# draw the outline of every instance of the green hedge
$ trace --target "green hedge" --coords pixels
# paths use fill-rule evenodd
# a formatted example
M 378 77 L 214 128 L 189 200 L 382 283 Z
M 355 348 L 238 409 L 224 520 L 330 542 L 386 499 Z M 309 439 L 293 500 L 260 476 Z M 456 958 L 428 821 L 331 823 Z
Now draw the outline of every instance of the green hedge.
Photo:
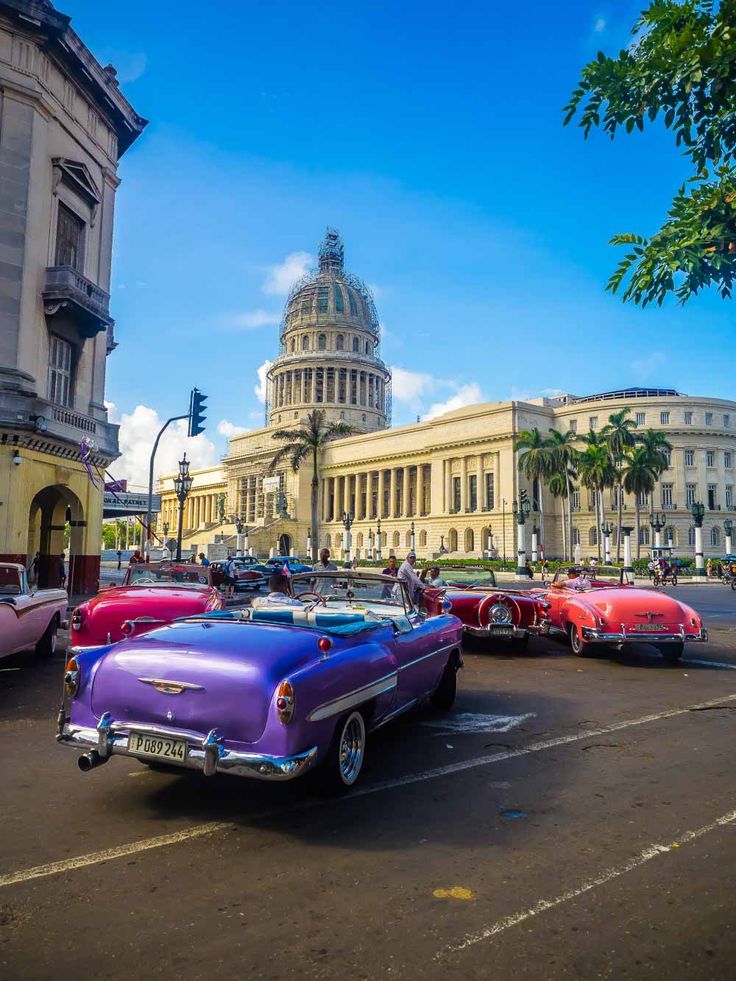
M 487 569 L 497 571 L 516 571 L 516 563 L 512 559 L 508 561 L 483 559 L 418 559 L 418 567 L 423 568 L 430 565 L 442 567 Z M 596 568 L 599 574 L 609 577 L 617 577 L 623 567 L 623 563 L 607 566 L 599 563 Z M 647 576 L 649 558 L 633 560 L 633 567 L 636 574 Z M 553 573 L 559 569 L 568 568 L 572 563 L 568 561 L 556 560 L 548 560 L 547 568 L 549 573 Z M 678 557 L 680 562 L 680 570 L 687 576 L 695 563 L 693 557 Z M 363 568 L 384 568 L 387 563 L 387 557 L 379 561 L 359 560 L 359 566 Z M 538 575 L 540 568 L 540 563 L 529 563 Z M 403 561 L 403 557 L 396 556 L 399 564 Z

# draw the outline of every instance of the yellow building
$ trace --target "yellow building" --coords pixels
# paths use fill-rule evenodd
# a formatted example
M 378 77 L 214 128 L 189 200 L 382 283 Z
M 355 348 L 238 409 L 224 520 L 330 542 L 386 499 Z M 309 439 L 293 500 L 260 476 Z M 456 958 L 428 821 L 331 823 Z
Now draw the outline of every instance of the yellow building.
M 0 559 L 26 563 L 40 551 L 39 582 L 54 585 L 58 580 L 65 526 L 70 526 L 69 590 L 88 593 L 97 589 L 102 515 L 102 490 L 90 481 L 83 457 L 103 471 L 118 454 L 117 427 L 108 423 L 104 402 L 106 357 L 115 346 L 109 300 L 114 207 L 118 160 L 146 126 L 121 93 L 112 66 L 102 67 L 70 27 L 70 20 L 45 0 L 28 5 L 0 1 L 0 433 Z
M 574 395 L 472 405 L 422 423 L 390 428 L 390 376 L 379 355 L 377 317 L 367 288 L 342 268 L 342 244 L 335 232 L 329 232 L 320 252 L 320 268 L 295 286 L 288 299 L 280 332 L 280 353 L 270 369 L 266 427 L 232 438 L 222 466 L 195 473 L 192 493 L 184 508 L 184 549 L 198 551 L 218 540 L 236 547 L 236 516 L 247 526 L 250 551 L 264 557 L 276 550 L 306 555 L 310 519 L 310 474 L 308 466 L 295 475 L 285 463 L 272 473 L 269 465 L 279 444 L 273 440 L 274 428 L 295 426 L 313 408 L 324 409 L 331 420 L 343 419 L 362 432 L 328 445 L 321 461 L 319 542 L 339 557 L 345 545 L 343 513 L 352 513 L 352 554 L 376 556 L 379 519 L 382 555 L 405 553 L 413 542 L 420 557 L 478 558 L 489 552 L 515 558 L 517 527 L 512 508 L 525 490 L 535 508 L 526 527 L 529 554 L 535 526 L 537 543 L 550 557 L 563 555 L 563 506 L 545 490 L 528 486 L 519 472 L 515 435 L 534 427 L 582 433 L 605 426 L 609 415 L 627 405 L 638 428 L 662 429 L 673 446 L 670 463 L 650 500 L 640 501 L 642 546 L 655 540 L 648 517 L 651 510 L 665 516 L 659 538 L 686 554 L 694 548 L 692 501 L 705 503 L 704 541 L 706 554 L 721 554 L 725 544 L 724 520 L 736 509 L 736 402 L 683 395 L 671 389 L 630 389 L 582 397 Z M 586 556 L 597 552 L 600 529 L 592 495 L 577 487 L 572 496 L 573 540 Z M 172 476 L 162 479 L 162 519 L 175 529 L 177 509 Z M 605 517 L 615 524 L 616 503 L 614 490 L 604 494 Z M 624 497 L 624 525 L 634 525 L 635 501 Z

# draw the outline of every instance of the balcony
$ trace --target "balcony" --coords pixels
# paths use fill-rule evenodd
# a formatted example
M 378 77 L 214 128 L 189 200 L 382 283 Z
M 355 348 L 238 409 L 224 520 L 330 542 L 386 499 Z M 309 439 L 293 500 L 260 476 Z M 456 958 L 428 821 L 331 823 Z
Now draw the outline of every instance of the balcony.
M 5 391 L 0 394 L 0 426 L 24 435 L 24 444 L 44 451 L 49 444 L 64 444 L 78 451 L 82 439 L 87 436 L 94 442 L 96 455 L 113 460 L 118 454 L 118 427 L 101 419 L 81 413 L 72 408 L 61 406 L 27 393 Z
M 45 314 L 50 319 L 62 312 L 75 322 L 80 333 L 84 337 L 90 338 L 107 329 L 114 322 L 109 313 L 109 294 L 89 280 L 71 266 L 47 267 L 44 288 L 42 292 Z

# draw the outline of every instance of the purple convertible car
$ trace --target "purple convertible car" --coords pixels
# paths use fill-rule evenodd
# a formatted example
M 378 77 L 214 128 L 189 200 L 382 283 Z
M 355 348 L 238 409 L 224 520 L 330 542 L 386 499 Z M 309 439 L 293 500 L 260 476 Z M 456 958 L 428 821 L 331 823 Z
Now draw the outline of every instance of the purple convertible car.
M 328 789 L 341 792 L 357 781 L 364 759 L 366 735 L 428 696 L 436 707 L 448 710 L 455 698 L 457 670 L 461 667 L 462 623 L 446 610 L 433 617 L 416 609 L 402 582 L 370 572 L 342 570 L 293 576 L 293 591 L 300 601 L 298 606 L 270 604 L 251 609 L 220 611 L 189 617 L 143 635 L 73 656 L 67 664 L 57 740 L 83 751 L 78 761 L 81 771 L 91 770 L 115 755 L 134 756 L 153 768 L 202 770 L 206 776 L 221 772 L 268 780 L 289 780 L 315 768 Z

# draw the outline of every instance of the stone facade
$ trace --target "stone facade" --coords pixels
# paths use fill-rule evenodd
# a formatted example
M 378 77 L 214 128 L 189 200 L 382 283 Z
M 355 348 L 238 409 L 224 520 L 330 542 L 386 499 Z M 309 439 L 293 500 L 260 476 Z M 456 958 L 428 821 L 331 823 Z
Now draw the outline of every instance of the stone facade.
M 344 545 L 343 513 L 353 513 L 352 552 L 362 558 L 375 553 L 380 518 L 383 555 L 405 553 L 413 539 L 419 556 L 480 557 L 490 549 L 511 560 L 516 554 L 516 523 L 511 507 L 524 490 L 543 515 L 545 553 L 551 557 L 563 555 L 563 506 L 545 490 L 529 487 L 519 471 L 515 439 L 520 431 L 538 427 L 543 434 L 551 428 L 582 433 L 605 426 L 609 415 L 627 405 L 638 427 L 662 430 L 673 445 L 670 466 L 657 485 L 652 500 L 640 502 L 642 548 L 650 543 L 649 513 L 653 510 L 666 516 L 661 542 L 670 541 L 683 555 L 693 552 L 694 538 L 690 505 L 694 499 L 706 504 L 704 540 L 706 554 L 721 555 L 725 544 L 724 521 L 736 508 L 736 402 L 683 395 L 671 389 L 633 389 L 580 397 L 573 395 L 467 406 L 427 422 L 386 429 L 380 404 L 362 418 L 364 408 L 340 401 L 304 398 L 304 388 L 297 385 L 301 400 L 293 402 L 295 372 L 318 365 L 312 341 L 315 333 L 325 333 L 325 367 L 333 362 L 337 333 L 348 335 L 350 325 L 334 317 L 328 286 L 327 313 L 306 325 L 302 320 L 298 301 L 305 284 L 299 284 L 288 301 L 280 340 L 287 351 L 273 364 L 272 379 L 277 384 L 288 368 L 292 379 L 269 406 L 270 426 L 232 438 L 222 468 L 196 473 L 192 496 L 186 506 L 184 547 L 200 549 L 216 539 L 236 543 L 233 516 L 240 516 L 248 527 L 250 548 L 263 558 L 277 549 L 307 553 L 311 472 L 306 464 L 296 475 L 284 464 L 271 474 L 270 464 L 279 445 L 273 438 L 273 429 L 294 424 L 309 410 L 324 407 L 331 418 L 357 419 L 368 431 L 332 443 L 324 451 L 320 469 L 319 542 L 341 556 Z M 592 496 L 582 487 L 573 495 L 573 540 L 586 556 L 597 553 L 598 524 Z M 164 512 L 172 529 L 177 522 L 172 476 L 161 480 Z M 226 494 L 225 521 L 208 522 L 211 500 Z M 347 372 L 365 369 L 365 349 L 359 345 L 354 361 L 347 352 Z M 615 491 L 604 492 L 605 516 L 616 524 Z M 624 525 L 634 525 L 635 501 L 624 497 Z M 368 320 L 353 330 L 361 345 L 371 335 Z M 530 516 L 526 546 L 531 553 L 531 531 L 539 521 L 539 513 Z M 325 283 L 323 268 L 305 283 Z M 264 487 L 264 477 L 278 477 L 278 487 Z M 385 369 L 380 361 L 374 365 L 380 380 Z M 341 270 L 342 244 L 333 238 L 332 245 L 338 247 Z M 310 339 L 302 354 L 300 336 Z
M 146 126 L 119 90 L 113 67 L 102 68 L 71 28 L 70 21 L 46 0 L 0 1 L 0 502 L 0 558 L 26 562 L 38 550 L 41 554 L 41 582 L 54 583 L 66 523 L 71 525 L 69 590 L 92 591 L 97 587 L 102 502 L 101 490 L 90 482 L 82 458 L 81 440 L 89 440 L 89 461 L 103 471 L 118 454 L 117 428 L 109 424 L 104 403 L 106 358 L 115 345 L 109 302 L 114 207 L 118 159 Z

